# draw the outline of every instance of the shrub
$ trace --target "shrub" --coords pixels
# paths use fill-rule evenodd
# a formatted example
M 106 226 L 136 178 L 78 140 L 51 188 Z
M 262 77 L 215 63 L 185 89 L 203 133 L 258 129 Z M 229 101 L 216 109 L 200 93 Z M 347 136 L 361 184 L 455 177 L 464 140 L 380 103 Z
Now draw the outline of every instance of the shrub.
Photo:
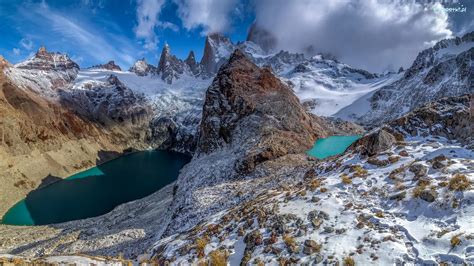
M 321 186 L 321 180 L 315 178 L 311 180 L 309 186 L 309 190 L 314 191 L 319 187 Z
M 227 264 L 227 259 L 228 257 L 226 252 L 222 250 L 215 250 L 209 253 L 209 264 L 212 266 L 226 266 Z
M 297 246 L 296 245 L 296 243 L 295 238 L 288 234 L 286 234 L 283 236 L 283 240 L 287 247 Z
M 469 188 L 470 186 L 470 182 L 466 176 L 462 174 L 455 174 L 449 181 L 448 187 L 450 190 L 457 191 L 463 191 Z
M 413 190 L 413 192 L 412 192 L 414 197 L 419 198 L 424 190 L 425 190 L 426 187 L 421 185 L 416 186 Z
M 342 183 L 347 185 L 352 183 L 352 182 L 351 178 L 347 175 L 346 174 L 342 174 L 341 177 L 341 181 Z
M 462 234 L 458 234 L 458 235 L 453 236 L 450 241 L 452 249 L 453 248 L 457 246 L 462 242 L 459 236 Z
M 205 254 L 204 251 L 205 248 L 208 243 L 208 239 L 204 237 L 202 238 L 198 238 L 195 240 L 195 244 L 196 252 L 198 253 L 198 257 L 204 257 Z
M 349 256 L 347 257 L 345 257 L 344 260 L 343 265 L 346 266 L 354 266 L 355 264 L 355 262 L 353 258 Z
M 352 167 L 353 172 L 354 172 L 353 176 L 356 177 L 364 177 L 368 175 L 368 171 L 361 166 L 360 165 L 356 165 Z

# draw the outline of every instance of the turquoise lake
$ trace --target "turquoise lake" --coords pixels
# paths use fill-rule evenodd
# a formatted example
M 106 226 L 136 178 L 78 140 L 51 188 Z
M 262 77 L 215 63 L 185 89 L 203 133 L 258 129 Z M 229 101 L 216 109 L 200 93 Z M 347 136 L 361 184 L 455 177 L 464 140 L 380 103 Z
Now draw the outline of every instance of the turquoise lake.
M 309 155 L 317 158 L 322 159 L 343 153 L 350 145 L 361 137 L 358 135 L 351 136 L 333 136 L 326 138 L 322 138 L 317 140 L 314 145 L 307 153 Z
M 19 225 L 41 225 L 58 223 L 98 216 L 109 212 L 115 207 L 123 203 L 142 198 L 175 181 L 179 174 L 179 170 L 190 161 L 190 157 L 180 153 L 165 151 L 144 151 L 123 156 L 100 165 L 38 189 L 29 193 L 26 198 L 15 205 L 2 217 L 2 224 Z

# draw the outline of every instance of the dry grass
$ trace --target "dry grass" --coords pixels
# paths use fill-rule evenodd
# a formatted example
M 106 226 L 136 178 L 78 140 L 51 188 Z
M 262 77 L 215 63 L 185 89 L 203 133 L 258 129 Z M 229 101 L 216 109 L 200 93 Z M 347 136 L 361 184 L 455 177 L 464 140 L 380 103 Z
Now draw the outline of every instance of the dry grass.
M 352 167 L 351 170 L 353 170 L 354 173 L 353 174 L 354 177 L 364 177 L 368 175 L 368 171 L 361 166 L 360 165 L 356 165 Z
M 289 247 L 294 246 L 296 245 L 296 241 L 295 241 L 294 237 L 290 236 L 292 235 L 286 234 L 283 236 L 283 240 L 286 246 Z
M 384 218 L 384 215 L 382 211 L 377 211 L 375 214 L 376 217 L 380 218 Z
M 454 236 L 453 236 L 450 241 L 451 245 L 452 249 L 453 248 L 459 245 L 460 243 L 461 245 L 462 240 L 461 242 L 460 236 L 463 234 L 459 234 Z
M 311 180 L 309 186 L 309 190 L 314 191 L 319 187 L 321 186 L 321 180 L 315 178 Z
M 353 258 L 349 256 L 347 257 L 345 257 L 343 261 L 343 265 L 346 266 L 354 266 L 355 264 L 355 262 Z
M 208 240 L 208 239 L 204 237 L 202 238 L 197 238 L 195 241 L 195 248 L 198 255 L 198 257 L 204 257 L 204 250 L 209 241 Z
M 321 189 L 320 187 L 320 192 L 323 193 L 327 192 L 329 190 L 327 188 L 323 187 Z
M 456 174 L 450 179 L 448 184 L 448 188 L 453 191 L 463 191 L 469 188 L 470 186 L 470 182 L 466 176 L 462 174 Z
M 352 184 L 352 180 L 351 179 L 348 175 L 344 174 L 342 174 L 341 177 L 341 181 L 342 183 L 347 185 Z
M 419 198 L 424 190 L 425 190 L 426 186 L 419 185 L 415 187 L 412 192 L 413 196 L 414 197 Z
M 222 250 L 214 250 L 209 253 L 209 265 L 214 266 L 226 266 L 228 257 L 227 252 L 226 252 Z

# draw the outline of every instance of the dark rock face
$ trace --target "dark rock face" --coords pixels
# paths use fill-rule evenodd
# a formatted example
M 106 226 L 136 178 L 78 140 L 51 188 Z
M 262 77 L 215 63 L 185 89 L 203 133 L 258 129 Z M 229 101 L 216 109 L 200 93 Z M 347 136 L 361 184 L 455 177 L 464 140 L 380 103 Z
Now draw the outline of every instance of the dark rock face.
M 246 155 L 240 162 L 239 169 L 243 171 L 251 171 L 259 163 L 290 153 L 298 153 L 303 152 L 312 146 L 316 138 L 326 136 L 331 132 L 326 126 L 326 122 L 319 118 L 307 113 L 289 87 L 285 85 L 266 68 L 260 69 L 247 58 L 240 50 L 236 50 L 232 55 L 228 63 L 222 67 L 207 92 L 204 106 L 197 152 L 207 154 L 219 149 L 234 147 L 238 146 L 246 151 Z
M 428 202 L 434 202 L 436 199 L 437 195 L 436 191 L 430 190 L 426 190 L 422 191 L 419 197 L 424 200 Z
M 470 113 L 470 100 L 474 98 L 474 94 L 461 96 L 443 98 L 437 101 L 429 103 L 424 106 L 409 113 L 404 116 L 392 121 L 389 125 L 396 130 L 400 132 L 405 132 L 413 136 L 419 135 L 424 136 L 432 135 L 445 137 L 449 139 L 454 139 L 470 147 L 474 147 L 474 121 L 473 114 Z
M 202 60 L 201 61 L 201 65 L 203 66 L 203 70 L 207 73 L 211 74 L 216 73 L 219 68 L 226 62 L 227 57 L 231 54 L 234 49 L 234 46 L 230 40 L 226 37 L 217 33 L 207 36 Z
M 196 61 L 195 56 L 193 51 L 190 51 L 189 55 L 188 56 L 185 60 L 184 62 L 189 68 L 191 72 L 195 75 L 199 74 L 200 70 L 200 66 Z
M 104 125 L 126 124 L 135 125 L 139 125 L 147 123 L 151 114 L 151 109 L 146 102 L 144 96 L 136 94 L 122 83 L 114 74 L 108 77 L 108 86 L 91 88 L 87 90 L 81 90 L 63 91 L 61 94 L 61 101 L 71 107 L 77 112 L 91 121 L 95 121 Z
M 373 156 L 390 148 L 396 141 L 395 136 L 385 130 L 382 129 L 365 136 L 355 142 L 349 149 L 354 149 L 360 152 L 360 154 L 369 156 Z
M 96 69 L 103 69 L 113 71 L 121 71 L 121 70 L 120 66 L 116 65 L 114 61 L 112 60 L 106 63 L 107 64 L 102 64 L 91 67 L 91 68 Z
M 161 55 L 158 66 L 157 70 L 162 79 L 168 83 L 171 84 L 174 80 L 179 78 L 179 75 L 183 74 L 184 70 L 183 62 L 175 56 L 171 54 L 170 47 L 166 44 L 163 49 Z
M 263 50 L 264 51 L 268 53 L 269 52 L 273 51 L 276 47 L 277 41 L 276 39 L 270 32 L 254 23 L 255 24 L 252 24 L 250 28 L 247 36 L 247 40 L 259 45 Z

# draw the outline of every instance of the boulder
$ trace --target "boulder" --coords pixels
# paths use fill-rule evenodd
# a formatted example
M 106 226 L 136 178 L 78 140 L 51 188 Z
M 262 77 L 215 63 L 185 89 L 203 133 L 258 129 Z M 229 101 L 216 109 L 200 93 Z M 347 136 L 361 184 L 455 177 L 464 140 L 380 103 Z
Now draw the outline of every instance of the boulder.
M 355 142 L 349 149 L 353 149 L 359 152 L 361 155 L 372 156 L 376 155 L 392 147 L 396 143 L 396 139 L 394 135 L 383 129 L 380 129 L 363 137 Z

